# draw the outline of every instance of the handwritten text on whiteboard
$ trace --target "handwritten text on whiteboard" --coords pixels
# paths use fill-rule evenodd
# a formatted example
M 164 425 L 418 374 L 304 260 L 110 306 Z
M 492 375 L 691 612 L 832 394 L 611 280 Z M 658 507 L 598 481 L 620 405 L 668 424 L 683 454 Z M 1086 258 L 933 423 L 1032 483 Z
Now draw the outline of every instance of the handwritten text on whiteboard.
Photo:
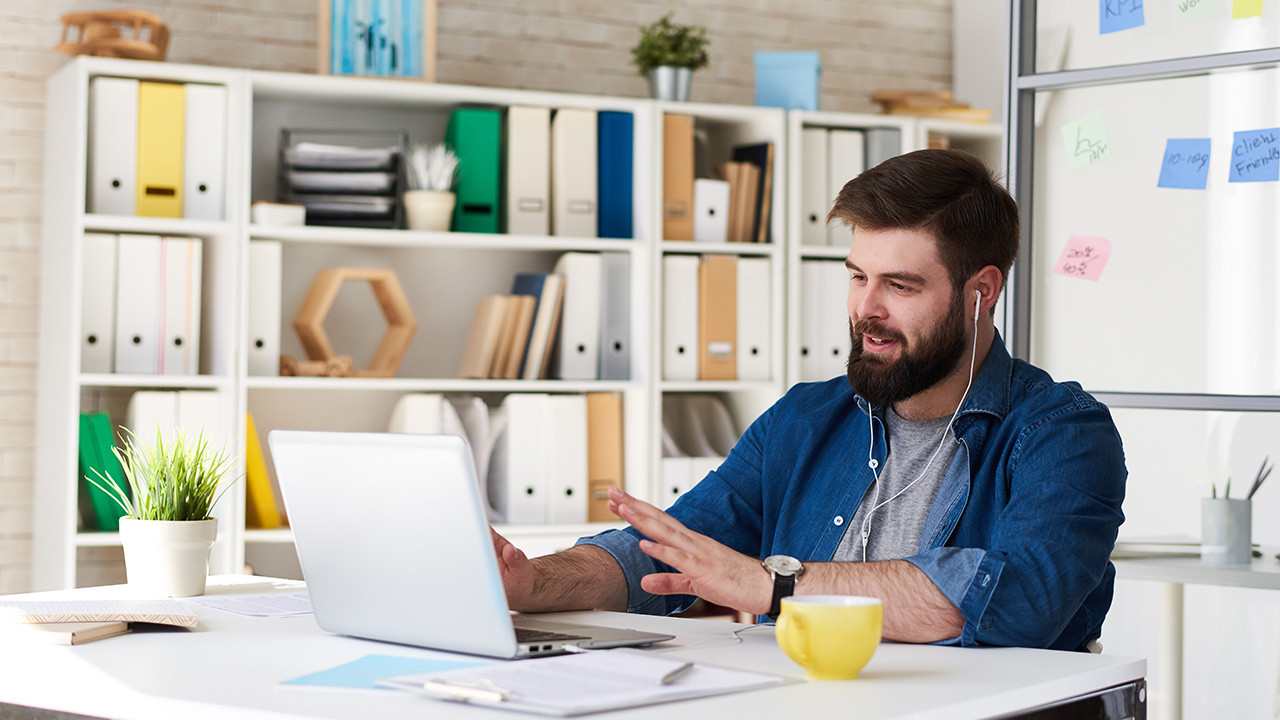
M 1072 235 L 1052 271 L 1056 274 L 1094 281 L 1099 279 L 1111 252 L 1110 242 L 1103 238 Z

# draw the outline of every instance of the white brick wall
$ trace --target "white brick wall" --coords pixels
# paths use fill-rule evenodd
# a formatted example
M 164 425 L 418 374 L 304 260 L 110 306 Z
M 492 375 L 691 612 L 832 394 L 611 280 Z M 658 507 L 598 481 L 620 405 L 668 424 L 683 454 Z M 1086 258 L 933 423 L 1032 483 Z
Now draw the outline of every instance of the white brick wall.
M 51 49 L 61 37 L 60 13 L 85 10 L 83 0 L 5 0 L 0 6 L 0 595 L 28 590 L 30 565 L 39 231 L 45 78 L 68 60 Z M 951 0 L 756 0 L 748 9 L 720 0 L 691 0 L 676 9 L 675 21 L 707 26 L 712 64 L 694 77 L 692 100 L 746 104 L 754 103 L 753 53 L 757 50 L 817 49 L 823 57 L 822 110 L 873 111 L 870 94 L 880 88 L 941 89 L 950 88 Z M 612 0 L 440 0 L 438 12 L 438 78 L 441 82 L 631 96 L 645 96 L 648 87 L 628 64 L 640 25 L 650 23 L 675 6 L 671 3 Z M 314 70 L 317 2 L 310 0 L 98 0 L 94 8 L 129 7 L 156 12 L 171 29 L 170 61 L 304 72 Z M 84 585 L 123 581 L 119 550 L 88 548 L 79 553 Z

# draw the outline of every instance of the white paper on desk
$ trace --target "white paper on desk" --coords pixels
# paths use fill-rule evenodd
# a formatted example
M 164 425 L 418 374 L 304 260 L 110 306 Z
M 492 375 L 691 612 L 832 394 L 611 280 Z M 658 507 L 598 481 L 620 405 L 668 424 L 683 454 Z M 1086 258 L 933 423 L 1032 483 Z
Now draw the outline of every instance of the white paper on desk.
M 449 698 L 423 689 L 423 684 L 429 680 L 471 684 L 485 679 L 512 694 L 509 701 L 470 699 L 468 703 L 537 714 L 568 716 L 748 690 L 790 682 L 784 678 L 699 664 L 669 685 L 660 684 L 661 677 L 684 664 L 679 660 L 640 651 L 609 650 L 499 664 L 480 667 L 396 677 L 379 682 L 384 685 L 444 699 Z
M 312 614 L 312 606 L 307 592 L 281 594 L 275 593 L 244 595 L 218 595 L 189 598 L 185 600 L 201 606 L 236 614 L 255 617 L 289 617 Z

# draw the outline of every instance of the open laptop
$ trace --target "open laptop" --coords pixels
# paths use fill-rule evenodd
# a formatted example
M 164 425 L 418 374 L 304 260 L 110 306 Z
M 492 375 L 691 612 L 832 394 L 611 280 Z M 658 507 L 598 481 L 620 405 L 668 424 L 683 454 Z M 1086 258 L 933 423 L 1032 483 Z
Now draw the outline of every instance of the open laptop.
M 574 650 L 649 645 L 673 636 L 555 622 L 510 614 L 477 484 L 472 456 L 464 440 L 458 436 L 273 430 L 268 439 L 317 624 L 328 632 L 449 651 L 504 658 L 552 655 Z

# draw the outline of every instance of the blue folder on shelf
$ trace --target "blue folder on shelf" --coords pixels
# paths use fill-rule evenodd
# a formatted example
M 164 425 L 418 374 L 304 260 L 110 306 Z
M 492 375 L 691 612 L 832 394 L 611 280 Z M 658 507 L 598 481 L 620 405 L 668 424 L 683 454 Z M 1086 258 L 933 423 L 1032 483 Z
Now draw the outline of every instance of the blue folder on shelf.
M 629 239 L 633 238 L 633 148 L 634 118 L 630 112 L 603 111 L 598 114 L 598 237 Z

